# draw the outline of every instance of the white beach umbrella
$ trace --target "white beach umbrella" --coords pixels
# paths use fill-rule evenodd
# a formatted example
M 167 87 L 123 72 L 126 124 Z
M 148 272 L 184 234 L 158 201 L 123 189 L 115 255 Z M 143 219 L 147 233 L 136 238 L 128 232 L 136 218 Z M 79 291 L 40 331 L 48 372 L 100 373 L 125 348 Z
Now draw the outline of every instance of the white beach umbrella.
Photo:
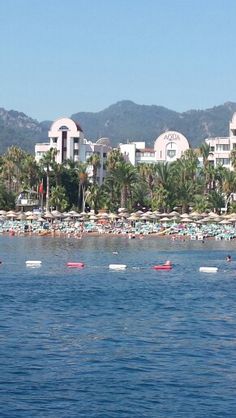
M 45 222 L 45 219 L 42 217 L 38 217 L 37 220 L 37 222 Z
M 25 214 L 27 216 L 29 216 L 33 214 L 33 212 L 31 211 L 26 211 Z
M 127 212 L 121 212 L 119 213 L 118 214 L 119 218 L 128 218 L 129 217 L 129 213 Z
M 79 213 L 75 211 L 71 210 L 73 211 L 69 211 L 68 213 L 68 217 L 69 216 L 75 217 L 79 215 Z
M 180 215 L 180 218 L 188 218 L 189 216 L 189 214 L 188 213 L 184 213 Z
M 127 218 L 129 221 L 136 221 L 140 220 L 140 217 L 135 215 L 135 214 L 132 215 Z
M 179 212 L 175 211 L 173 211 L 169 213 L 169 216 L 174 217 L 180 217 L 180 216 Z
M 184 223 L 193 223 L 194 222 L 191 218 L 187 217 L 183 218 L 181 218 L 181 222 Z
M 6 217 L 8 218 L 12 218 L 12 219 L 17 217 L 19 215 L 17 213 L 13 211 L 9 211 L 8 213 L 7 211 Z
M 60 211 L 56 210 L 55 210 L 51 212 L 53 216 L 53 217 L 58 218 L 62 218 L 64 216 Z
M 190 213 L 190 216 L 193 218 L 200 218 L 201 216 L 201 214 L 199 212 L 195 211 L 194 211 Z
M 38 219 L 37 215 L 32 214 L 32 215 L 27 216 L 26 219 L 27 220 L 32 220 L 30 221 L 34 220 L 37 220 Z
M 232 220 L 228 219 L 227 221 L 227 219 L 223 219 L 223 220 L 219 222 L 219 224 L 224 225 L 226 225 L 232 223 Z
M 114 220 L 114 219 L 118 219 L 119 215 L 114 213 L 110 213 L 109 215 L 109 219 Z
M 140 210 L 139 210 L 134 213 L 137 215 L 142 215 L 144 212 Z
M 98 218 L 103 219 L 107 219 L 109 216 L 109 214 L 105 212 L 104 213 L 100 213 L 98 214 Z
M 166 217 L 160 218 L 160 222 L 166 222 L 171 221 L 171 219 L 165 216 Z
M 49 212 L 47 212 L 44 214 L 44 218 L 49 219 L 54 219 L 53 215 Z

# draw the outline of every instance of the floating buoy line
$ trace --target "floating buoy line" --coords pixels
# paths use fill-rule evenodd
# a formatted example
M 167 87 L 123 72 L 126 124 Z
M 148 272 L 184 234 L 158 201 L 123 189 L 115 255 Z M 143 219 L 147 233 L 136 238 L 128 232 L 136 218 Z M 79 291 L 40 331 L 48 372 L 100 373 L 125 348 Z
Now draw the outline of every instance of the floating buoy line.
M 129 267 L 134 270 L 142 270 L 150 268 L 153 270 L 160 271 L 171 271 L 173 268 L 173 264 L 170 262 L 166 262 L 163 264 L 155 265 L 150 267 L 148 266 L 136 266 Z M 114 264 L 110 264 L 107 266 L 94 266 L 92 267 L 102 268 L 100 267 L 107 268 L 113 271 L 125 271 L 128 267 L 126 264 L 120 264 L 116 263 L 116 264 L 112 263 Z M 86 266 L 84 262 L 78 261 L 68 261 L 70 262 L 66 262 L 66 267 L 71 268 L 84 269 Z M 198 271 L 201 273 L 217 273 L 219 270 L 219 268 L 215 266 L 201 266 Z M 25 263 L 26 267 L 36 268 L 37 267 L 42 267 L 42 263 L 43 264 L 41 260 L 26 260 Z M 1 265 L 4 264 L 1 260 L 0 262 Z

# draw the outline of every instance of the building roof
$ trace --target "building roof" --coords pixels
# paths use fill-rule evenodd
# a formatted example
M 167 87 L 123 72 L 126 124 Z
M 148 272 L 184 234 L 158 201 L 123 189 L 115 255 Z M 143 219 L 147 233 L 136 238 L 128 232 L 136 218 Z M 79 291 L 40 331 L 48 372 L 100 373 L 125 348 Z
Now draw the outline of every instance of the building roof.
M 141 153 L 146 152 L 153 152 L 154 153 L 155 152 L 154 148 L 146 148 L 142 149 L 136 149 L 136 152 L 143 152 Z

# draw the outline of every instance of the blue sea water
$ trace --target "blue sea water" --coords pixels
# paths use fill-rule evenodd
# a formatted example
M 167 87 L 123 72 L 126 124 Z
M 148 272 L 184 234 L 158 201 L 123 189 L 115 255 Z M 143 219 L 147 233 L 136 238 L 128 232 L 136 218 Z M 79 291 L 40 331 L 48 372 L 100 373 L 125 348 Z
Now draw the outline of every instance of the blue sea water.
M 49 417 L 128 418 L 151 417 L 171 418 L 176 417 L 187 418 L 236 417 L 236 242 L 194 241 L 180 242 L 154 238 L 129 240 L 121 237 L 90 237 L 80 240 L 72 239 L 37 237 L 2 237 L 0 239 L 0 258 L 3 262 L 0 266 L 0 417 Z M 175 265 L 171 271 L 154 271 L 151 267 L 162 262 L 169 258 Z M 216 266 L 220 268 L 217 274 L 199 273 L 199 266 Z M 68 261 L 82 261 L 86 265 L 84 269 L 70 269 L 65 266 Z M 107 266 L 111 263 L 127 264 L 126 271 L 110 271 Z M 25 260 L 42 260 L 41 268 L 26 268 Z M 224 261 L 227 254 L 233 255 L 231 264 Z

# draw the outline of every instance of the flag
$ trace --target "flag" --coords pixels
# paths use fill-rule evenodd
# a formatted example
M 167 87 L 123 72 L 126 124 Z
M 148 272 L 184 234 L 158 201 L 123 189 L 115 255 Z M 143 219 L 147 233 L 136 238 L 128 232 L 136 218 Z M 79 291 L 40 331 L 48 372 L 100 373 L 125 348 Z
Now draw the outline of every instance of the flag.
M 42 181 L 39 185 L 38 189 L 38 193 L 43 194 L 44 190 L 43 189 L 43 183 Z

